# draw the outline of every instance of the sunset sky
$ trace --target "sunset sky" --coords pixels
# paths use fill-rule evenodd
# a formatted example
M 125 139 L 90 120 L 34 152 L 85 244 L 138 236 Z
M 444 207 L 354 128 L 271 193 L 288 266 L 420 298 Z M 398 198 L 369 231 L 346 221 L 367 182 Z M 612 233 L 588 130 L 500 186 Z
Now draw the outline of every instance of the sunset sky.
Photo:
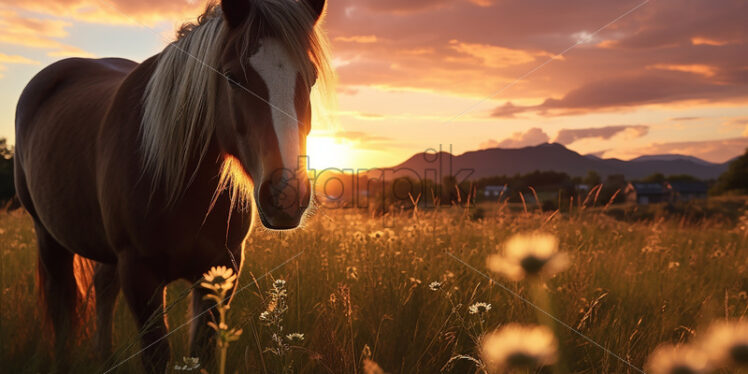
M 310 147 L 313 167 L 366 167 L 395 165 L 416 152 L 451 145 L 455 153 L 491 147 L 519 147 L 555 141 L 581 153 L 628 159 L 645 154 L 677 153 L 695 156 L 721 163 L 744 152 L 748 142 L 748 2 L 742 0 L 636 0 L 632 1 L 566 0 L 329 0 L 325 25 L 332 43 L 335 66 L 339 77 L 337 126 L 316 127 Z M 0 137 L 8 137 L 12 144 L 15 106 L 23 87 L 35 73 L 50 63 L 69 56 L 100 57 L 118 56 L 140 61 L 159 52 L 171 40 L 176 26 L 200 14 L 205 2 L 198 0 L 0 0 Z

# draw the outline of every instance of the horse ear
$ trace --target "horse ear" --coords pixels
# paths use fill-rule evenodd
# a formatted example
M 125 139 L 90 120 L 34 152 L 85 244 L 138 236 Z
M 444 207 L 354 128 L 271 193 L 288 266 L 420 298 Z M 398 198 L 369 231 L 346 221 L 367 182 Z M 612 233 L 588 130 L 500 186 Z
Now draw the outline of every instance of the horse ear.
M 319 20 L 324 10 L 326 4 L 326 0 L 301 0 L 305 3 L 306 3 L 309 8 L 312 12 L 313 17 L 314 15 L 315 22 Z
M 245 19 L 248 16 L 250 8 L 250 0 L 222 0 L 221 4 L 225 20 L 227 21 L 230 28 L 235 28 L 239 26 Z

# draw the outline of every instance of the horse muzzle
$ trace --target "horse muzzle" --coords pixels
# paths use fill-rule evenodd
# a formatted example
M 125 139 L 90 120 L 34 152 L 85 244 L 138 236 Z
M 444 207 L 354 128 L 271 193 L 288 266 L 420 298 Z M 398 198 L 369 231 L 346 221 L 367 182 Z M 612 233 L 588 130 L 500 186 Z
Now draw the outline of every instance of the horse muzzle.
M 297 228 L 300 224 L 301 220 L 309 205 L 311 189 L 310 182 L 306 177 L 302 180 L 298 179 L 286 180 L 282 180 L 275 183 L 271 182 L 263 182 L 260 186 L 257 198 L 257 203 L 260 218 L 264 227 L 273 230 L 291 230 Z

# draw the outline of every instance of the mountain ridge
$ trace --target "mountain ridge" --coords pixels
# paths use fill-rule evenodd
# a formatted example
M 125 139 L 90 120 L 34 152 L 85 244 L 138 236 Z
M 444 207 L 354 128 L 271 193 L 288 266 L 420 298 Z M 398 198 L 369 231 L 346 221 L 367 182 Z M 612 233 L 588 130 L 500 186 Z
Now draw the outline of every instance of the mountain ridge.
M 440 171 L 442 176 L 455 175 L 459 172 L 472 174 L 466 178 L 471 180 L 494 176 L 524 174 L 536 171 L 548 171 L 563 172 L 573 176 L 584 176 L 590 171 L 595 171 L 603 177 L 615 174 L 622 174 L 628 179 L 639 179 L 655 173 L 662 173 L 666 175 L 688 174 L 701 179 L 715 179 L 727 169 L 729 163 L 716 164 L 692 156 L 678 155 L 660 155 L 642 156 L 627 161 L 614 158 L 600 158 L 596 156 L 582 155 L 557 143 L 547 143 L 539 145 L 514 149 L 495 148 L 471 151 L 456 156 L 447 152 L 429 153 L 423 152 L 417 153 L 398 165 L 387 169 L 395 170 L 391 176 L 395 178 L 409 174 L 417 173 L 422 176 Z

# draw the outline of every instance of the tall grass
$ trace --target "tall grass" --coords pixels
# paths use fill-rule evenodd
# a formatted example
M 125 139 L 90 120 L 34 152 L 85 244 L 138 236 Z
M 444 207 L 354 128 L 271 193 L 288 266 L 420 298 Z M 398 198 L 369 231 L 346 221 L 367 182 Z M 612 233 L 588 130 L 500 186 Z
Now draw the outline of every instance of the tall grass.
M 438 373 L 453 356 L 478 357 L 477 336 L 509 323 L 537 323 L 536 310 L 459 262 L 455 257 L 486 273 L 486 256 L 499 252 L 503 243 L 514 234 L 539 230 L 559 237 L 561 249 L 571 257 L 571 268 L 544 283 L 543 288 L 553 301 L 554 316 L 641 369 L 657 344 L 686 342 L 693 339 L 713 319 L 743 319 L 748 307 L 748 239 L 744 224 L 711 220 L 697 224 L 675 217 L 633 223 L 614 220 L 596 210 L 575 210 L 570 213 L 543 213 L 528 207 L 528 213 L 511 213 L 504 203 L 470 207 L 484 211 L 479 215 L 470 214 L 462 207 L 443 207 L 438 210 L 396 213 L 375 217 L 357 210 L 320 210 L 303 230 L 284 234 L 259 230 L 248 238 L 245 267 L 238 284 L 251 286 L 235 296 L 231 308 L 232 327 L 245 331 L 228 349 L 228 372 L 273 372 L 277 359 L 272 350 L 278 327 L 269 326 L 258 318 L 268 306 L 274 279 L 286 279 L 287 307 L 283 319 L 283 331 L 304 333 L 304 340 L 291 348 L 283 364 L 296 373 L 361 373 L 374 365 L 390 373 Z M 35 286 L 36 252 L 31 221 L 25 214 L 0 215 L 0 247 L 2 254 L 0 336 L 0 366 L 9 372 L 27 373 L 48 371 L 50 365 L 39 322 Z M 634 373 L 633 369 L 567 329 L 558 328 L 559 350 L 570 373 Z M 137 332 L 125 304 L 120 298 L 115 319 L 115 362 L 138 351 Z M 166 299 L 173 306 L 168 317 L 172 330 L 188 321 L 187 283 L 171 284 Z M 106 365 L 95 362 L 88 333 L 82 336 L 79 349 L 71 354 L 77 372 L 101 371 Z M 188 355 L 188 328 L 182 328 L 169 337 L 176 359 Z M 534 298 L 527 283 L 507 281 L 497 277 L 497 281 L 526 299 Z M 475 372 L 475 364 L 459 359 L 448 367 L 451 373 Z M 467 309 L 476 302 L 491 303 L 492 309 L 477 316 Z M 121 365 L 120 372 L 139 372 L 138 358 Z M 267 277 L 261 276 L 304 250 L 303 254 Z M 428 288 L 434 280 L 442 283 L 439 293 Z

